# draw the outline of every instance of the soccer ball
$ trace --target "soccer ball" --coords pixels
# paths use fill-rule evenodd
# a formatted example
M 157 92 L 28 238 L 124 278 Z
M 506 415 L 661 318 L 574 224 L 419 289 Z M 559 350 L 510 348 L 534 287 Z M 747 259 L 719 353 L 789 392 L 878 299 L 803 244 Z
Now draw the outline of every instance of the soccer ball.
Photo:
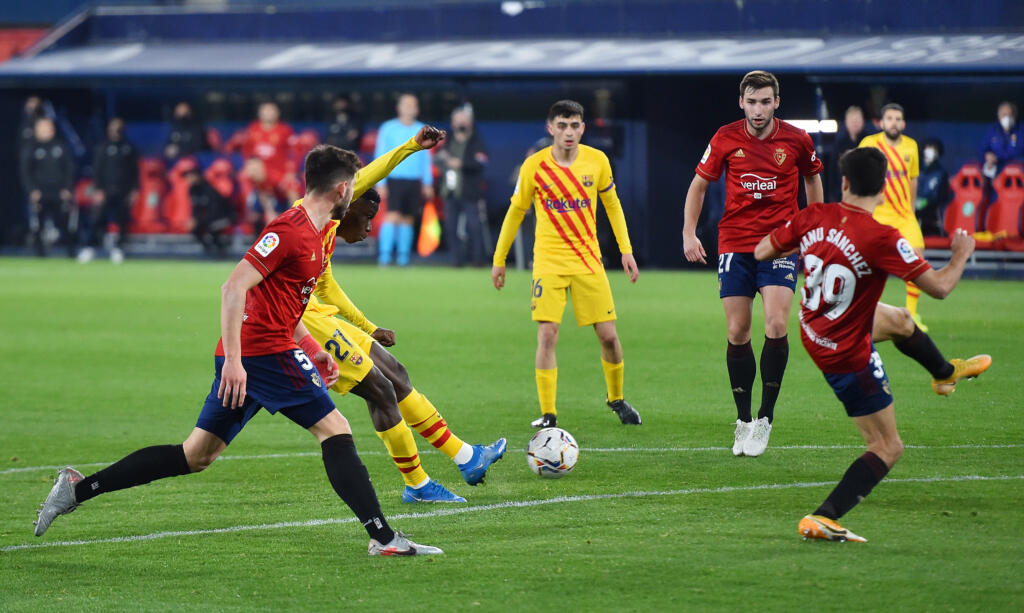
M 545 478 L 560 478 L 572 471 L 578 459 L 579 453 L 579 447 L 573 436 L 563 429 L 553 427 L 539 430 L 529 441 L 527 451 L 527 461 L 530 468 L 535 474 Z

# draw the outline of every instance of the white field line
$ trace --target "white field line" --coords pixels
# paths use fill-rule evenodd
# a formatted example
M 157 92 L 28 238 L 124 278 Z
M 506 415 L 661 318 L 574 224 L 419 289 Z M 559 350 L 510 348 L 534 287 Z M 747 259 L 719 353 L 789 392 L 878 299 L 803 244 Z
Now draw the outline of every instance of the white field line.
M 744 486 L 726 486 L 714 488 L 694 488 L 658 491 L 636 491 L 604 494 L 561 496 L 546 499 L 510 501 L 486 505 L 459 507 L 449 507 L 426 512 L 397 514 L 387 517 L 389 521 L 409 519 L 420 519 L 514 508 L 526 508 L 553 504 L 627 498 L 639 498 L 661 496 L 673 496 L 821 487 L 834 485 L 834 481 L 820 481 Z M 0 553 L 20 550 L 156 540 L 166 538 L 281 529 L 313 527 L 328 525 L 354 523 L 358 519 L 354 517 L 340 518 L 319 519 L 297 522 L 280 522 L 268 524 L 246 525 L 207 529 L 159 532 L 141 535 L 85 540 L 32 543 L 0 547 Z M 966 475 L 960 476 L 886 479 L 879 485 L 892 484 L 1022 480 L 1024 475 L 1007 475 L 987 476 Z
M 706 446 L 708 447 L 627 447 L 605 448 L 581 448 L 581 451 L 589 453 L 677 453 L 722 451 L 731 449 L 731 447 Z M 1009 449 L 1024 448 L 1024 444 L 970 444 L 948 445 L 919 445 L 907 444 L 904 448 L 911 449 L 943 450 L 948 449 Z M 290 452 L 252 455 L 223 455 L 217 460 L 258 460 L 284 458 L 321 457 L 320 452 Z M 101 462 L 77 463 L 55 465 L 48 465 L 17 467 L 0 470 L 0 475 L 46 470 L 57 470 L 69 465 L 79 468 L 109 466 L 113 461 Z M 828 450 L 863 449 L 863 445 L 784 445 L 771 447 L 772 450 Z M 384 451 L 370 450 L 358 452 L 360 456 L 372 456 L 387 455 Z M 433 449 L 420 450 L 420 454 L 438 454 L 439 452 Z

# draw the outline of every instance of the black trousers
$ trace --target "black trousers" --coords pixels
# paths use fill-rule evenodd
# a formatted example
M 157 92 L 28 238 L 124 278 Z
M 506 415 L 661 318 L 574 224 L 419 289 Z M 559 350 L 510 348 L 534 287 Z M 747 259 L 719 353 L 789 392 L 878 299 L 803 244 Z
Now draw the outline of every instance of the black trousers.
M 66 201 L 61 198 L 59 193 L 48 193 L 44 192 L 38 204 L 31 207 L 30 226 L 35 250 L 38 256 L 47 256 L 48 246 L 44 236 L 47 219 L 60 233 L 57 243 L 65 247 L 69 256 L 75 256 L 78 244 L 78 209 L 72 201 Z
M 107 192 L 105 201 L 101 204 L 94 206 L 92 211 L 89 235 L 87 246 L 98 247 L 109 223 L 117 223 L 119 230 L 116 246 L 122 249 L 130 231 L 132 202 L 130 193 Z
M 483 224 L 480 201 L 461 198 L 450 197 L 444 200 L 446 223 L 446 234 L 452 257 L 453 265 L 461 266 L 467 263 L 476 266 L 485 264 L 485 254 Z

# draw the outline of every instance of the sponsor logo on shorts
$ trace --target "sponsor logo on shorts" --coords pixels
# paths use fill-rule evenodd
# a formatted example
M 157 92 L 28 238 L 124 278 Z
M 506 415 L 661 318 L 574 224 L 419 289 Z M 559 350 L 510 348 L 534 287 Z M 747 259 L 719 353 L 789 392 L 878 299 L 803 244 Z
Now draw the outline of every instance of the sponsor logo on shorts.
M 261 238 L 259 242 L 256 242 L 255 249 L 261 256 L 266 257 L 280 244 L 279 236 L 273 232 L 269 232 Z
M 785 277 L 786 280 L 790 281 L 794 281 L 794 275 L 791 273 L 787 273 Z
M 783 269 L 785 270 L 796 271 L 795 264 L 791 259 L 787 258 L 779 258 L 772 261 L 772 270 Z
M 912 263 L 918 260 L 918 257 L 909 242 L 906 238 L 900 238 L 897 242 L 897 250 L 902 259 L 907 263 Z

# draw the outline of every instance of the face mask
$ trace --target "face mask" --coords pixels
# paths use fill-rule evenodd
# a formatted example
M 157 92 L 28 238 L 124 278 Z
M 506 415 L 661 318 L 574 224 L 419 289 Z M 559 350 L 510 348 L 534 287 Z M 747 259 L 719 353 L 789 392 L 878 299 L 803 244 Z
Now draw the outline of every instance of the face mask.
M 1001 125 L 1005 131 L 1009 131 L 1013 125 L 1013 119 L 1010 115 L 1005 115 L 1001 117 L 1000 116 L 999 121 Z
M 931 148 L 926 148 L 923 153 L 924 161 L 926 165 L 931 164 L 937 157 L 935 149 Z

